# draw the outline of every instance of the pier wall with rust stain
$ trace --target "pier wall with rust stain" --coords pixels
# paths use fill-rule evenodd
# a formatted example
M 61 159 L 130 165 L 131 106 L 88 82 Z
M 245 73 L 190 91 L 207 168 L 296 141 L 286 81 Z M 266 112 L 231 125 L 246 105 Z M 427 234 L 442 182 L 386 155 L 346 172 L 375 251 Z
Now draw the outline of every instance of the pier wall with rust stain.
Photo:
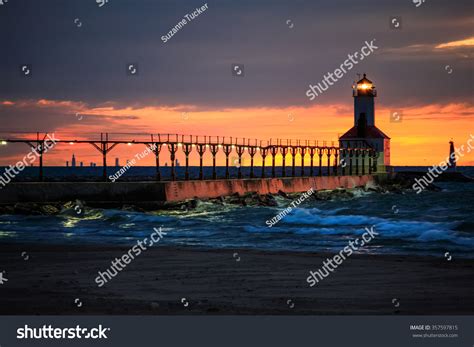
M 352 188 L 366 185 L 369 182 L 375 181 L 377 177 L 370 175 L 362 176 L 303 177 L 285 178 L 245 179 L 230 179 L 179 181 L 145 182 L 38 182 L 11 183 L 0 189 L 0 203 L 33 202 L 43 203 L 52 202 L 64 202 L 74 200 L 104 202 L 176 202 L 194 198 L 214 198 L 236 194 L 243 195 L 250 192 L 255 192 L 259 194 L 275 194 L 281 191 L 287 193 L 296 193 L 306 191 L 312 187 L 316 190 L 331 190 L 339 188 Z
M 281 191 L 287 193 L 295 193 L 307 191 L 312 187 L 316 190 L 333 190 L 339 188 L 351 188 L 364 186 L 369 182 L 373 182 L 375 177 L 368 175 L 362 176 L 339 176 L 307 177 L 278 178 L 256 179 L 230 179 L 194 181 L 182 181 L 168 182 L 164 183 L 164 188 L 166 201 L 181 201 L 195 197 L 202 198 L 215 198 L 221 196 L 227 196 L 238 193 L 240 195 L 250 192 L 255 192 L 259 194 L 275 194 Z

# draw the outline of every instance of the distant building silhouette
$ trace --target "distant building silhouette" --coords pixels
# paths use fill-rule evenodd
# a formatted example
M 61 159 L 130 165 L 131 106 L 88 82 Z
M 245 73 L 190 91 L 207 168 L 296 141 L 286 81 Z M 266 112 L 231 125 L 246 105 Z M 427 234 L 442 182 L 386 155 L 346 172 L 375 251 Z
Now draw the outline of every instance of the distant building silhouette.
M 81 160 L 80 165 L 80 167 L 83 167 L 83 162 Z
M 175 166 L 178 167 L 180 166 L 179 160 L 177 158 L 175 161 Z
M 69 167 L 69 161 L 66 161 L 66 167 Z
M 115 166 L 117 167 L 121 166 L 119 164 L 119 158 L 115 158 Z
M 76 159 L 74 154 L 74 152 L 72 156 L 71 165 L 72 167 L 76 167 Z

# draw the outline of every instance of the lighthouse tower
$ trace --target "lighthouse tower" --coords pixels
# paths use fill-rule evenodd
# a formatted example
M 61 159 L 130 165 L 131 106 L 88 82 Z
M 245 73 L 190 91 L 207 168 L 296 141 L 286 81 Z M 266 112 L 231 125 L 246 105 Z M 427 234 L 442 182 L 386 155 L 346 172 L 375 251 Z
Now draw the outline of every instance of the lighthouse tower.
M 363 78 L 353 84 L 354 112 L 354 126 L 339 138 L 340 147 L 349 148 L 354 148 L 369 147 L 374 149 L 377 153 L 376 165 L 375 167 L 377 172 L 386 172 L 386 167 L 390 165 L 390 138 L 375 126 L 375 112 L 374 101 L 377 96 L 377 92 L 374 83 L 368 79 L 364 73 Z
M 378 95 L 374 84 L 370 80 L 366 78 L 366 74 L 364 72 L 363 78 L 357 82 L 355 86 L 353 86 L 354 110 L 354 125 L 357 126 L 363 122 L 365 126 L 375 126 L 374 109 L 374 98 Z

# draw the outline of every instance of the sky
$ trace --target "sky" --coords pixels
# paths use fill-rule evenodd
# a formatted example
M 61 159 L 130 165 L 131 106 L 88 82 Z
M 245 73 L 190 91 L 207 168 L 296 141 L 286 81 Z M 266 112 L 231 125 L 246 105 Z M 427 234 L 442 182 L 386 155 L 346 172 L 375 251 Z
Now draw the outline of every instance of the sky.
M 377 126 L 391 138 L 391 161 L 393 165 L 435 165 L 447 158 L 450 138 L 458 146 L 465 145 L 474 130 L 473 75 L 474 39 L 474 2 L 467 0 L 446 1 L 428 0 L 418 5 L 411 0 L 310 0 L 231 0 L 197 1 L 110 0 L 101 6 L 94 0 L 10 0 L 0 7 L 1 53 L 0 58 L 0 135 L 13 132 L 55 132 L 60 139 L 96 137 L 102 132 L 118 133 L 111 138 L 136 137 L 125 133 L 171 133 L 265 139 L 283 138 L 334 141 L 353 125 L 352 83 L 363 73 L 376 84 L 377 90 L 375 122 Z M 378 48 L 311 102 L 306 94 L 309 84 L 316 84 L 345 61 L 349 55 L 373 39 Z M 74 152 L 79 161 L 100 163 L 100 154 L 89 145 L 64 145 L 58 146 L 45 156 L 45 165 L 64 165 Z M 29 147 L 9 144 L 0 148 L 0 166 L 13 164 L 27 153 Z M 136 146 L 119 146 L 110 154 L 109 163 L 119 156 L 122 163 L 144 149 Z M 161 39 L 187 15 L 207 3 L 207 9 L 183 26 L 166 43 Z M 458 159 L 459 165 L 474 165 L 474 151 Z M 244 65 L 244 77 L 232 76 L 231 64 Z M 137 64 L 138 74 L 127 74 L 127 65 Z M 23 75 L 20 68 L 25 63 L 31 71 L 29 78 Z M 401 115 L 400 121 L 394 122 L 391 115 L 394 111 Z M 154 158 L 145 158 L 140 164 L 152 165 Z

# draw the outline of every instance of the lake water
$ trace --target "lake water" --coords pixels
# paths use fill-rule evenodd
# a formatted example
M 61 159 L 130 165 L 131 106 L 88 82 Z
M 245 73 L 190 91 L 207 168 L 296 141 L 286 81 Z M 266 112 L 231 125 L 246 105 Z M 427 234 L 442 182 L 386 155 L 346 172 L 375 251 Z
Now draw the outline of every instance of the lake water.
M 473 217 L 474 185 L 470 183 L 436 183 L 443 190 L 439 192 L 426 191 L 418 195 L 412 191 L 407 191 L 402 194 L 366 192 L 362 189 L 356 189 L 354 198 L 331 201 L 322 201 L 309 199 L 301 204 L 282 220 L 270 229 L 264 221 L 272 218 L 288 206 L 292 201 L 278 197 L 279 207 L 249 207 L 226 204 L 222 205 L 206 202 L 199 203 L 196 208 L 188 211 L 160 211 L 145 213 L 116 210 L 88 209 L 83 217 L 70 212 L 55 216 L 40 216 L 0 215 L 0 242 L 19 242 L 73 244 L 112 244 L 131 245 L 151 234 L 154 227 L 162 227 L 167 234 L 161 242 L 168 245 L 234 249 L 247 248 L 266 250 L 281 250 L 307 252 L 337 252 L 348 245 L 349 241 L 361 236 L 365 227 L 373 227 L 379 234 L 373 241 L 358 250 L 359 253 L 367 253 L 432 255 L 442 257 L 448 251 L 453 258 L 472 258 L 474 247 L 474 222 Z M 473 168 L 459 168 L 468 175 L 474 176 Z

